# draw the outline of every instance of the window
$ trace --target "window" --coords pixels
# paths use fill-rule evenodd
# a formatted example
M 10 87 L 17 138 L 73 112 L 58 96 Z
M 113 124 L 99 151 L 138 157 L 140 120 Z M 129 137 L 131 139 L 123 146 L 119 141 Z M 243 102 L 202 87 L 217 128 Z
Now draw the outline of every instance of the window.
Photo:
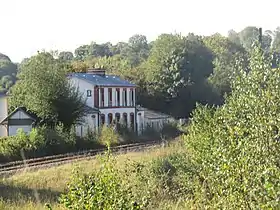
M 135 106 L 135 102 L 133 101 L 135 101 L 134 96 L 134 90 L 135 89 L 131 88 L 131 106 Z
M 92 95 L 92 91 L 91 90 L 87 90 L 87 97 L 91 97 Z
M 98 87 L 95 87 L 94 90 L 94 105 L 95 107 L 99 107 L 99 91 Z
M 115 116 L 117 124 L 118 123 L 120 122 L 120 113 L 116 113 Z
M 123 123 L 125 126 L 126 128 L 127 126 L 127 122 L 128 124 L 127 119 L 127 113 L 123 113 Z
M 132 130 L 134 131 L 134 113 L 130 113 L 130 125 Z
M 102 114 L 100 116 L 100 124 L 103 126 L 105 123 L 105 116 L 106 115 Z
M 101 94 L 101 107 L 104 107 L 104 88 L 100 88 Z
M 118 88 L 116 88 L 116 106 L 120 106 L 120 89 Z
M 108 102 L 108 106 L 111 107 L 112 105 L 112 88 L 108 88 L 108 97 L 109 101 Z
M 112 113 L 109 113 L 108 116 L 108 123 L 111 124 L 113 123 L 113 117 Z
M 125 87 L 123 90 L 123 106 L 127 106 L 127 92 Z

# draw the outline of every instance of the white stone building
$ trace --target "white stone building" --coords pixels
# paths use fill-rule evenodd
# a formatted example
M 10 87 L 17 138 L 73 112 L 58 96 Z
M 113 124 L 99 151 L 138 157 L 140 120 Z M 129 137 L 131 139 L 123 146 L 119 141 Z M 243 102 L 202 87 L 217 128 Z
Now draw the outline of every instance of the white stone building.
M 141 119 L 140 122 L 137 115 L 136 102 L 136 85 L 129 82 L 118 77 L 119 76 L 107 75 L 105 74 L 105 70 L 95 69 L 91 69 L 86 73 L 73 73 L 69 75 L 69 79 L 72 84 L 76 86 L 83 95 L 86 101 L 86 104 L 91 112 L 86 116 L 83 125 L 76 126 L 76 131 L 78 135 L 83 136 L 90 131 L 96 131 L 100 126 L 112 124 L 113 122 L 125 124 L 129 128 L 135 131 L 137 130 L 136 126 L 139 125 L 138 120 L 141 124 Z

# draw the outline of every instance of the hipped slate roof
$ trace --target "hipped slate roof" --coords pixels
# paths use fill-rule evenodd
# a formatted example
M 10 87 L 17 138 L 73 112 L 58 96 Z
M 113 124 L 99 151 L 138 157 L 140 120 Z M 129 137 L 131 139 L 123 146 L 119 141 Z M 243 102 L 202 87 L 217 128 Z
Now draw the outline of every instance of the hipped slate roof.
M 67 76 L 71 77 L 75 77 L 81 79 L 98 86 L 108 86 L 121 87 L 125 86 L 130 87 L 135 87 L 136 85 L 126 80 L 124 80 L 117 76 L 111 75 L 103 75 L 105 76 L 89 73 L 73 73 Z

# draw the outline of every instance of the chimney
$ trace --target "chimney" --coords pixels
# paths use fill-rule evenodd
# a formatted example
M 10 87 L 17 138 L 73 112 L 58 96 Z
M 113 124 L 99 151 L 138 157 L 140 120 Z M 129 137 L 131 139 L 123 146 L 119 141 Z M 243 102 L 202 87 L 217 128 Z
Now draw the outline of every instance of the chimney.
M 96 75 L 105 76 L 105 69 L 99 68 L 91 68 L 87 70 L 87 71 L 88 74 L 92 74 Z

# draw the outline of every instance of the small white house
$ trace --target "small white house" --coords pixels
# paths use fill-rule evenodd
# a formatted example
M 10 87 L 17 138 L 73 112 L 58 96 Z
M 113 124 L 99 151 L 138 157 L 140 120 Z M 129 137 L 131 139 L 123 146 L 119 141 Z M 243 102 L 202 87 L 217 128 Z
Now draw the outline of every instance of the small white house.
M 34 127 L 37 120 L 36 116 L 29 112 L 23 107 L 19 107 L 16 109 L 11 113 L 3 119 L 0 122 L 0 126 L 2 126 L 3 131 L 4 131 L 1 136 L 12 136 L 17 134 L 18 129 L 22 129 L 24 132 L 28 134 L 32 129 Z

